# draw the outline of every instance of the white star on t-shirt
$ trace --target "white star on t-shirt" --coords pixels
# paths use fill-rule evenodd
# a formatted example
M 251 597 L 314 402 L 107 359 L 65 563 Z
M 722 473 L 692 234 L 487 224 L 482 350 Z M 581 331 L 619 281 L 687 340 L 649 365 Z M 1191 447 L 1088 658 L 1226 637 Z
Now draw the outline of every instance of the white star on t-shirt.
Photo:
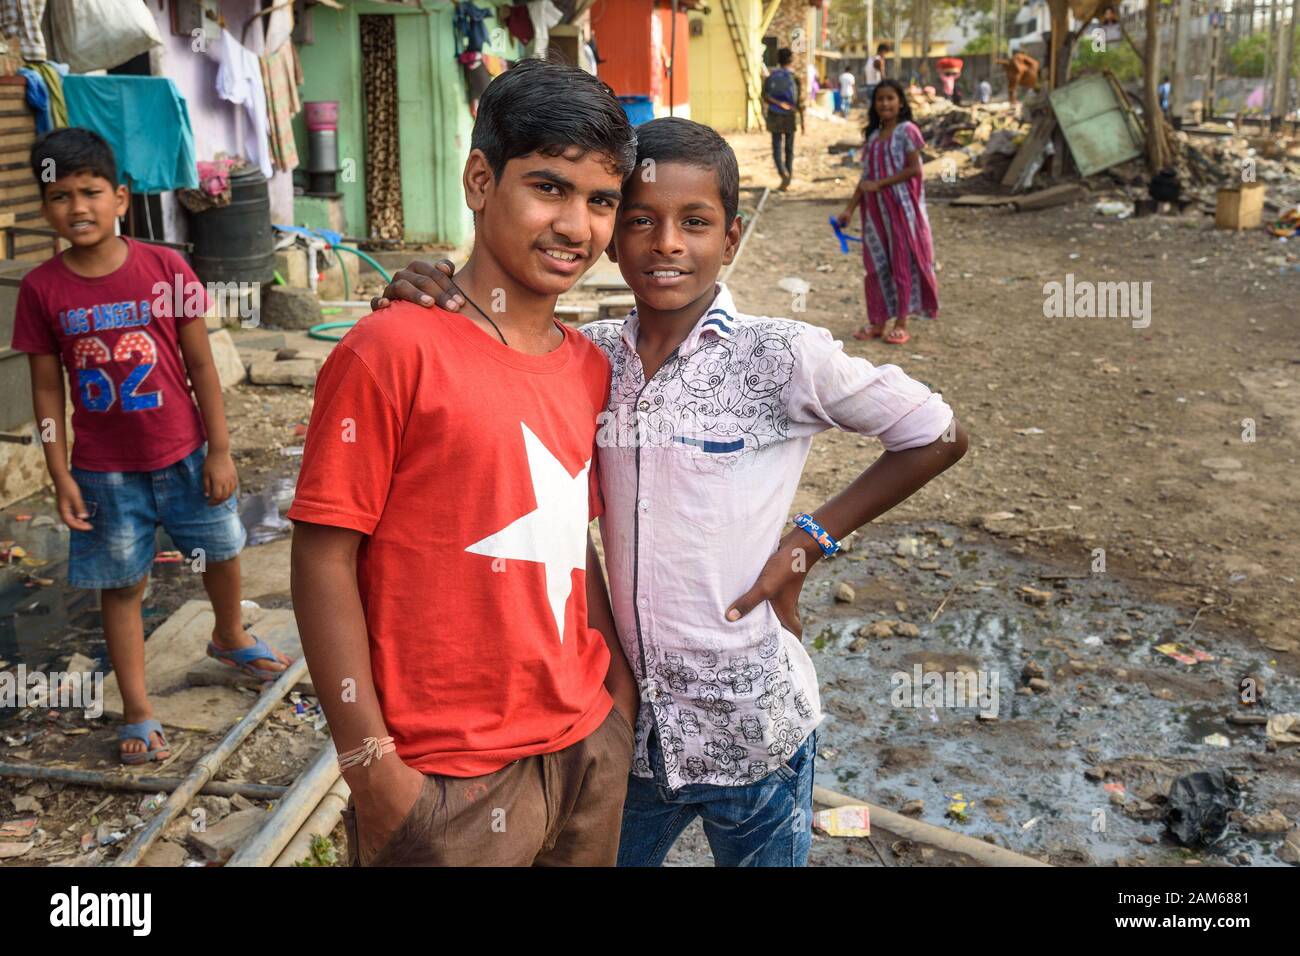
M 589 509 L 587 476 L 590 464 L 589 458 L 576 476 L 570 476 L 564 466 L 526 425 L 521 422 L 527 460 L 537 506 L 535 510 L 515 520 L 501 530 L 467 547 L 468 552 L 497 558 L 537 562 L 544 565 L 548 598 L 561 643 L 563 643 L 565 608 L 572 589 L 571 570 L 586 567 L 586 531 Z

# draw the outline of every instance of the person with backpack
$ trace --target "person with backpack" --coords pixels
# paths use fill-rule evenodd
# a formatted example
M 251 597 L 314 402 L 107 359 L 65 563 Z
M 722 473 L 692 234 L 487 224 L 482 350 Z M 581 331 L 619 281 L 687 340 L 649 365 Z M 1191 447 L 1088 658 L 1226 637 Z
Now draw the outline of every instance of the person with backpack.
M 788 188 L 792 179 L 794 150 L 795 118 L 797 114 L 801 130 L 803 125 L 802 91 L 800 81 L 789 67 L 793 59 L 793 51 L 789 48 L 781 48 L 777 54 L 778 67 L 769 74 L 763 85 L 763 98 L 767 108 L 767 124 L 772 137 L 773 157 L 781 183 L 780 189 L 784 191 Z

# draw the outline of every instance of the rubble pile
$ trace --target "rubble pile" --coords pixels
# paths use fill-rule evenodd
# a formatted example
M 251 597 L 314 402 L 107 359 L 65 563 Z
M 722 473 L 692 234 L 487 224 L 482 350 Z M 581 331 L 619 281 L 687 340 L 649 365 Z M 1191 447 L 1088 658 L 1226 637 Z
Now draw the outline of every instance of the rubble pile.
M 1211 138 L 1200 132 L 1177 131 L 1174 136 L 1177 169 L 1184 184 L 1198 194 L 1203 190 L 1207 195 L 1220 186 L 1244 182 L 1257 182 L 1267 185 L 1269 201 L 1280 209 L 1293 208 L 1300 202 L 1300 140 L 1284 136 L 1258 136 L 1248 138 L 1225 126 L 1225 132 Z

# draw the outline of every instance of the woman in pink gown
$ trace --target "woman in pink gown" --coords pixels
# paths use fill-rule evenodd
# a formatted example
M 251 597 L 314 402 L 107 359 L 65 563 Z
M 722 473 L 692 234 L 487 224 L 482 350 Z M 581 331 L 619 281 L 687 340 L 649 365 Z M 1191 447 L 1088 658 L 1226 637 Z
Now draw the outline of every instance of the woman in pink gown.
M 886 79 L 875 89 L 863 153 L 863 175 L 848 204 L 837 220 L 845 226 L 855 211 L 861 213 L 865 278 L 864 282 L 868 323 L 854 334 L 857 339 L 882 338 L 889 344 L 903 344 L 911 339 L 906 324 L 912 314 L 935 318 L 939 308 L 930 228 L 925 208 L 921 151 L 925 139 L 911 119 L 911 111 L 899 82 Z M 885 325 L 892 317 L 895 326 L 886 333 Z

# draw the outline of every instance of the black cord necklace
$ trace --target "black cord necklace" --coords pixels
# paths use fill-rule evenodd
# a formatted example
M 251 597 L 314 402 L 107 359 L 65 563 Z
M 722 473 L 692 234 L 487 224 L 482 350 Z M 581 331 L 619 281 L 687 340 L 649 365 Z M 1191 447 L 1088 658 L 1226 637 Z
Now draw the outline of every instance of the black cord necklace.
M 456 288 L 469 304 L 473 306 L 494 329 L 504 345 L 509 347 L 506 339 L 498 326 L 463 290 L 458 287 Z

